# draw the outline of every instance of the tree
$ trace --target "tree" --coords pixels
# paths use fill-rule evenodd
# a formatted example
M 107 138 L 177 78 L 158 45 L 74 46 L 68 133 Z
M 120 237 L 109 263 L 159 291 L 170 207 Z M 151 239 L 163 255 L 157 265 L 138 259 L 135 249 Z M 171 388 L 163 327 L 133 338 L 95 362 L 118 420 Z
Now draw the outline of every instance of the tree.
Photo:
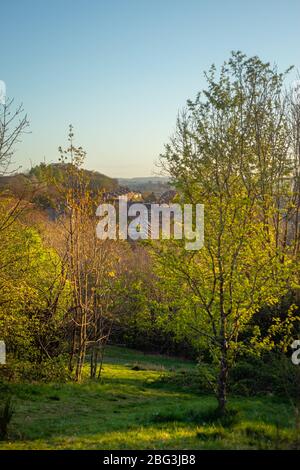
M 63 265 L 54 250 L 45 247 L 39 234 L 35 229 L 25 226 L 19 222 L 14 222 L 2 235 L 2 242 L 0 248 L 1 267 L 0 274 L 0 326 L 1 336 L 6 342 L 8 350 L 14 357 L 40 364 L 47 359 L 54 358 L 64 351 L 65 314 L 69 305 L 69 287 L 63 269 Z
M 295 269 L 295 278 L 294 289 L 297 302 L 300 303 L 300 291 L 299 287 L 300 283 L 299 273 L 300 251 L 300 232 L 299 228 L 300 220 L 300 83 L 299 81 L 291 90 L 289 96 L 289 120 L 291 140 L 291 151 L 293 170 L 293 175 L 289 201 L 289 211 L 287 219 L 288 228 L 286 231 L 286 239 L 292 247 L 292 251 Z
M 85 153 L 82 148 L 73 146 L 73 129 L 70 125 L 69 138 L 69 146 L 66 150 L 60 149 L 60 163 L 65 169 L 63 179 L 56 182 L 61 195 L 61 215 L 58 222 L 64 240 L 60 255 L 65 264 L 68 279 L 71 285 L 72 295 L 72 304 L 69 311 L 71 328 L 70 355 L 69 367 L 71 371 L 75 370 L 75 380 L 80 382 L 88 347 L 90 354 L 90 377 L 97 377 L 98 358 L 103 356 L 103 350 L 110 334 L 114 319 L 111 308 L 115 266 L 117 262 L 115 247 L 110 240 L 98 240 L 96 234 L 96 209 L 101 199 L 101 192 L 92 191 L 87 173 L 83 169 Z
M 13 106 L 13 100 L 11 99 L 0 105 L 0 175 L 8 174 L 9 170 L 15 150 L 16 144 L 20 142 L 20 138 L 25 131 L 29 124 L 27 117 L 24 113 L 22 105 L 18 106 L 14 111 Z
M 204 340 L 219 368 L 218 381 L 216 391 L 220 413 L 226 413 L 228 372 L 237 352 L 252 347 L 251 341 L 246 345 L 240 341 L 240 335 L 248 326 L 253 316 L 262 306 L 277 304 L 289 286 L 291 262 L 287 254 L 287 245 L 284 241 L 283 235 L 286 222 L 284 215 L 286 211 L 284 194 L 289 191 L 291 170 L 290 143 L 285 109 L 286 103 L 282 93 L 285 74 L 278 73 L 277 69 L 255 57 L 249 58 L 237 51 L 222 67 L 218 78 L 214 65 L 206 75 L 208 86 L 194 101 L 189 101 L 186 108 L 178 118 L 176 132 L 161 159 L 163 166 L 169 173 L 182 198 L 182 203 L 203 203 L 205 207 L 205 246 L 198 252 L 187 252 L 179 242 L 166 243 L 156 246 L 161 277 L 178 303 L 182 330 L 193 332 Z M 179 285 L 182 292 L 177 295 Z
M 2 104 L 0 102 L 0 178 L 10 173 L 10 168 L 12 163 L 12 159 L 16 149 L 16 145 L 19 143 L 23 133 L 25 132 L 29 125 L 27 117 L 24 113 L 22 105 L 19 106 L 15 109 L 13 109 L 13 100 L 11 99 Z M 15 221 L 26 206 L 21 195 L 18 199 L 13 199 L 9 205 L 5 204 L 7 209 L 6 213 L 2 212 L 0 222 L 0 232 L 4 230 L 11 225 Z

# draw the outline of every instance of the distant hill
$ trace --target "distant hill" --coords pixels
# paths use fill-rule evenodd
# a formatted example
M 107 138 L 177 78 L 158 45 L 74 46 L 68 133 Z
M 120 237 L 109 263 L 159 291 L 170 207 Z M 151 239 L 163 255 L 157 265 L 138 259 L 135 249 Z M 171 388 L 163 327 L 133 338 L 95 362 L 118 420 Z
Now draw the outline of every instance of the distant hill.
M 46 175 L 54 177 L 60 181 L 66 181 L 66 176 L 69 164 L 63 163 L 47 164 L 42 163 L 34 167 L 29 171 L 28 176 L 37 178 L 40 181 L 44 181 Z M 118 187 L 118 183 L 117 179 L 111 178 L 99 172 L 90 170 L 84 169 L 84 172 L 88 180 L 89 180 L 91 189 L 97 190 L 102 189 L 108 190 L 112 190 Z
M 54 164 L 46 164 L 42 163 L 34 167 L 28 173 L 19 173 L 11 175 L 0 176 L 0 189 L 2 192 L 6 190 L 14 196 L 26 198 L 27 196 L 40 207 L 44 209 L 53 208 L 57 206 L 59 196 L 56 185 L 50 181 L 54 179 L 64 186 L 68 186 L 68 176 L 67 167 L 69 164 L 60 163 Z M 91 190 L 96 191 L 100 190 L 111 191 L 118 187 L 118 181 L 103 174 L 98 172 L 84 169 L 83 170 L 87 177 Z
M 118 178 L 119 185 L 125 186 L 134 191 L 138 191 L 142 193 L 153 193 L 157 196 L 159 196 L 163 193 L 171 188 L 168 177 L 152 176 L 147 177 L 122 178 Z
M 60 196 L 57 188 L 57 184 L 50 182 L 55 180 L 64 186 L 68 187 L 69 179 L 68 163 L 58 163 L 48 164 L 42 163 L 32 168 L 26 173 L 18 173 L 4 176 L 0 176 L 0 191 L 8 190 L 9 193 L 16 197 L 26 197 L 36 204 L 37 207 L 48 210 L 54 210 L 61 205 Z M 142 193 L 144 200 L 158 200 L 163 194 L 173 189 L 169 182 L 169 178 L 157 176 L 126 178 L 115 179 L 96 171 L 84 169 L 84 172 L 89 182 L 91 190 L 96 192 L 102 190 L 108 193 L 114 192 L 121 187 L 125 188 L 129 191 Z
M 26 193 L 30 186 L 32 182 L 32 179 L 28 177 L 28 175 L 20 173 L 17 174 L 1 176 L 0 177 L 0 190 L 8 190 L 15 195 L 18 196 L 24 193 L 25 192 Z

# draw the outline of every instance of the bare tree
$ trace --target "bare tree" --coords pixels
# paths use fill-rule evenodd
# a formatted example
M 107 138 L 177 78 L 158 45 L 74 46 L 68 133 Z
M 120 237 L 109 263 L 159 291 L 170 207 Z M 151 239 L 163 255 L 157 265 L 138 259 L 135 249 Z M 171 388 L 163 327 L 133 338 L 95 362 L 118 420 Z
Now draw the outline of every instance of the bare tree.
M 75 380 L 80 382 L 87 352 L 91 352 L 90 361 L 90 377 L 96 377 L 98 369 L 98 359 L 102 360 L 104 347 L 109 337 L 113 323 L 113 318 L 111 306 L 112 302 L 111 297 L 114 274 L 114 266 L 116 262 L 114 245 L 108 241 L 98 240 L 96 236 L 96 208 L 100 201 L 101 195 L 91 190 L 89 178 L 82 167 L 86 155 L 82 148 L 73 146 L 73 129 L 70 125 L 69 140 L 69 147 L 65 150 L 60 149 L 60 159 L 63 176 L 60 184 L 62 211 L 59 221 L 64 240 L 62 257 L 65 261 L 67 274 L 72 290 L 72 305 L 70 309 L 71 341 L 69 367 L 70 371 L 75 371 Z M 101 366 L 98 374 L 101 374 Z
M 9 99 L 4 104 L 0 104 L 0 178 L 11 173 L 10 167 L 13 162 L 12 159 L 16 149 L 16 145 L 20 142 L 22 134 L 25 132 L 29 125 L 29 122 L 26 114 L 24 114 L 23 106 L 21 105 L 14 109 L 14 99 Z M 6 210 L 2 212 L 2 216 L 0 222 L 0 232 L 9 227 L 17 218 L 24 209 L 25 205 L 23 199 L 23 195 L 18 195 L 20 196 L 9 203 L 6 201 Z
M 13 109 L 14 100 L 11 99 L 6 101 L 3 105 L 0 105 L 0 176 L 10 172 L 9 168 L 13 162 L 12 161 L 16 146 L 20 141 L 21 136 L 25 132 L 29 125 L 29 122 L 27 116 L 24 112 L 23 106 L 19 105 L 17 108 Z

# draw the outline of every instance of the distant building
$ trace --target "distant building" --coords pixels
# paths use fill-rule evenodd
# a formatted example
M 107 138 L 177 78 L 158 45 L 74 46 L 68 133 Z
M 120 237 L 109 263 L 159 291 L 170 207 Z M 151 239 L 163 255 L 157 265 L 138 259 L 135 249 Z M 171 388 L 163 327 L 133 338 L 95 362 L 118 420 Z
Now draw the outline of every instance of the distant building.
M 139 192 L 133 191 L 126 187 L 119 187 L 113 191 L 104 193 L 104 200 L 108 202 L 111 202 L 116 201 L 120 199 L 126 199 L 129 201 L 141 201 L 142 199 L 142 194 Z

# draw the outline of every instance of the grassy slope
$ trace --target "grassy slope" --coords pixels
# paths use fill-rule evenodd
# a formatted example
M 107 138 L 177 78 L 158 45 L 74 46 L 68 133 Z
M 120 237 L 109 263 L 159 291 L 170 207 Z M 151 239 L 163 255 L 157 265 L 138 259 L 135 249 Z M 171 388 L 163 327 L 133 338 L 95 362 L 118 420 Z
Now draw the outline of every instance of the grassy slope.
M 231 404 L 240 410 L 241 418 L 237 425 L 225 429 L 217 424 L 204 424 L 197 414 L 216 405 L 213 397 L 201 396 L 189 392 L 187 388 L 176 388 L 160 384 L 159 380 L 162 374 L 179 369 L 185 370 L 194 367 L 192 363 L 172 358 L 147 355 L 126 349 L 110 347 L 105 362 L 102 382 L 85 380 L 83 384 L 27 384 L 11 385 L 15 400 L 15 412 L 10 428 L 10 440 L 0 443 L 0 449 L 201 449 L 278 448 L 290 446 L 293 436 L 293 417 L 288 405 L 273 398 L 233 398 Z M 137 364 L 140 370 L 131 370 Z

